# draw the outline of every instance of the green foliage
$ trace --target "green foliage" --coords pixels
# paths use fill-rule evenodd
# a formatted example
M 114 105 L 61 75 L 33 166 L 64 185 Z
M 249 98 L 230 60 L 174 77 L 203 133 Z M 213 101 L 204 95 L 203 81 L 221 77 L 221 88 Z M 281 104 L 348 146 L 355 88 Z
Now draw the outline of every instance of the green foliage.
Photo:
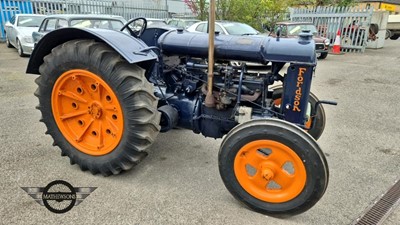
M 309 7 L 330 5 L 337 6 L 349 6 L 354 4 L 354 0 L 281 0 L 216 0 L 216 16 L 217 20 L 228 20 L 246 23 L 261 31 L 263 30 L 262 28 L 266 25 L 270 27 L 274 25 L 276 22 L 284 20 L 288 11 L 288 7 L 296 6 Z M 207 20 L 208 16 L 209 0 L 192 0 L 188 1 L 195 6 L 196 12 L 200 20 Z

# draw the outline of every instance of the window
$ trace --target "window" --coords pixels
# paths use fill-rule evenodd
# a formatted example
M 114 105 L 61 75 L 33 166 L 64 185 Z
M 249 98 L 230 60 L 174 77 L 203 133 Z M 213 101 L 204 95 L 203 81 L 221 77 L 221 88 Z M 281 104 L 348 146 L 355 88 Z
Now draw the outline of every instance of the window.
M 72 27 L 83 28 L 92 28 L 107 29 L 120 30 L 123 26 L 124 25 L 121 21 L 117 20 L 113 20 L 98 18 L 94 19 L 77 19 L 71 20 L 70 24 L 71 24 Z M 135 26 L 136 28 L 136 23 Z
M 230 35 L 254 35 L 258 34 L 258 31 L 246 24 L 240 23 L 224 23 L 223 25 L 229 34 Z
M 62 28 L 68 27 L 68 23 L 67 20 L 63 19 L 59 19 L 58 22 L 57 29 Z
M 219 34 L 225 34 L 225 33 L 221 27 L 220 25 L 216 24 L 215 27 L 215 32 L 219 32 Z
M 196 28 L 195 30 L 200 32 L 204 32 L 205 23 L 201 23 L 203 24 L 199 24 Z
M 171 20 L 168 24 L 172 26 L 177 26 L 177 21 L 175 20 Z
M 15 16 L 14 16 L 10 19 L 10 23 L 13 24 L 15 23 Z
M 49 19 L 46 24 L 46 25 L 44 29 L 44 31 L 48 32 L 56 29 L 56 25 L 57 19 Z
M 177 26 L 178 28 L 182 28 L 185 29 L 186 27 L 184 22 L 183 21 L 179 21 Z
M 17 26 L 22 27 L 39 27 L 42 22 L 44 18 L 44 16 L 19 16 L 18 19 Z

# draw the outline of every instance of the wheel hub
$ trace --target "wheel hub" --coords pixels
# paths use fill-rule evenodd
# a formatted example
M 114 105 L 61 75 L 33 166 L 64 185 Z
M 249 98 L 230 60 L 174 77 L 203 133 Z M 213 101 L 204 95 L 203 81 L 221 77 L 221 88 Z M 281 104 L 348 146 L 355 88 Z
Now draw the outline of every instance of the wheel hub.
M 102 112 L 103 110 L 101 104 L 96 102 L 93 102 L 89 108 L 88 112 L 94 119 L 98 119 L 102 116 Z
M 274 176 L 274 172 L 269 168 L 265 168 L 261 171 L 263 172 L 261 173 L 263 178 L 268 181 L 272 180 Z
M 249 143 L 243 146 L 236 155 L 234 163 L 234 169 L 235 175 L 242 187 L 251 195 L 263 201 L 269 202 L 280 203 L 289 201 L 298 196 L 305 186 L 307 177 L 304 165 L 301 159 L 291 148 L 278 142 L 270 140 L 257 140 Z
M 95 74 L 85 70 L 74 69 L 63 73 L 57 80 L 53 88 L 51 101 L 52 105 L 53 115 L 60 131 L 70 144 L 80 151 L 89 155 L 99 156 L 107 154 L 113 151 L 118 145 L 122 137 L 124 125 L 122 109 L 115 93 L 110 87 L 102 78 Z

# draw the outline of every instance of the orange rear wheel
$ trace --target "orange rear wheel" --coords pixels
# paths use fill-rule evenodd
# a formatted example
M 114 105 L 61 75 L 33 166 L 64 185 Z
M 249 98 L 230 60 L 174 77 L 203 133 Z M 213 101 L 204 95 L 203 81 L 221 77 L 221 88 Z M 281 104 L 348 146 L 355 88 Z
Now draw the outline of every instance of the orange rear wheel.
M 39 85 L 35 93 L 39 100 L 38 108 L 42 114 L 42 120 L 48 129 L 46 133 L 51 135 L 54 141 L 53 145 L 59 146 L 62 155 L 70 158 L 70 163 L 79 165 L 82 170 L 89 170 L 94 174 L 100 173 L 105 176 L 116 174 L 129 169 L 138 164 L 147 154 L 146 150 L 151 146 L 160 130 L 160 114 L 157 109 L 158 100 L 154 95 L 154 87 L 146 78 L 145 70 L 137 65 L 130 64 L 126 61 L 114 50 L 104 43 L 88 40 L 71 40 L 56 47 L 47 55 L 39 69 L 41 75 L 34 81 Z
M 65 72 L 57 79 L 52 92 L 52 109 L 54 117 L 58 127 L 65 138 L 76 148 L 86 154 L 97 156 L 107 154 L 114 150 L 119 143 L 122 137 L 124 126 L 123 113 L 118 99 L 114 92 L 106 82 L 97 75 L 86 70 L 74 69 Z

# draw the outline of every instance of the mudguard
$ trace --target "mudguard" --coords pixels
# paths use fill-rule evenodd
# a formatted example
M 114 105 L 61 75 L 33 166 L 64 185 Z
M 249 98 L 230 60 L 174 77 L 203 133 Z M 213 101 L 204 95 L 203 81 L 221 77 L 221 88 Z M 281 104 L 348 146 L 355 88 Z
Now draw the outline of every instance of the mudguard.
M 126 61 L 132 64 L 148 61 L 153 61 L 157 59 L 157 55 L 151 50 L 141 51 L 141 50 L 149 47 L 142 41 L 122 32 L 103 29 L 92 29 L 70 28 L 61 28 L 63 29 L 58 29 L 47 34 L 40 40 L 34 49 L 30 58 L 26 73 L 39 74 L 39 67 L 43 62 L 43 58 L 50 53 L 53 48 L 68 41 L 76 39 L 91 39 L 108 44 L 112 48 L 116 50 Z

